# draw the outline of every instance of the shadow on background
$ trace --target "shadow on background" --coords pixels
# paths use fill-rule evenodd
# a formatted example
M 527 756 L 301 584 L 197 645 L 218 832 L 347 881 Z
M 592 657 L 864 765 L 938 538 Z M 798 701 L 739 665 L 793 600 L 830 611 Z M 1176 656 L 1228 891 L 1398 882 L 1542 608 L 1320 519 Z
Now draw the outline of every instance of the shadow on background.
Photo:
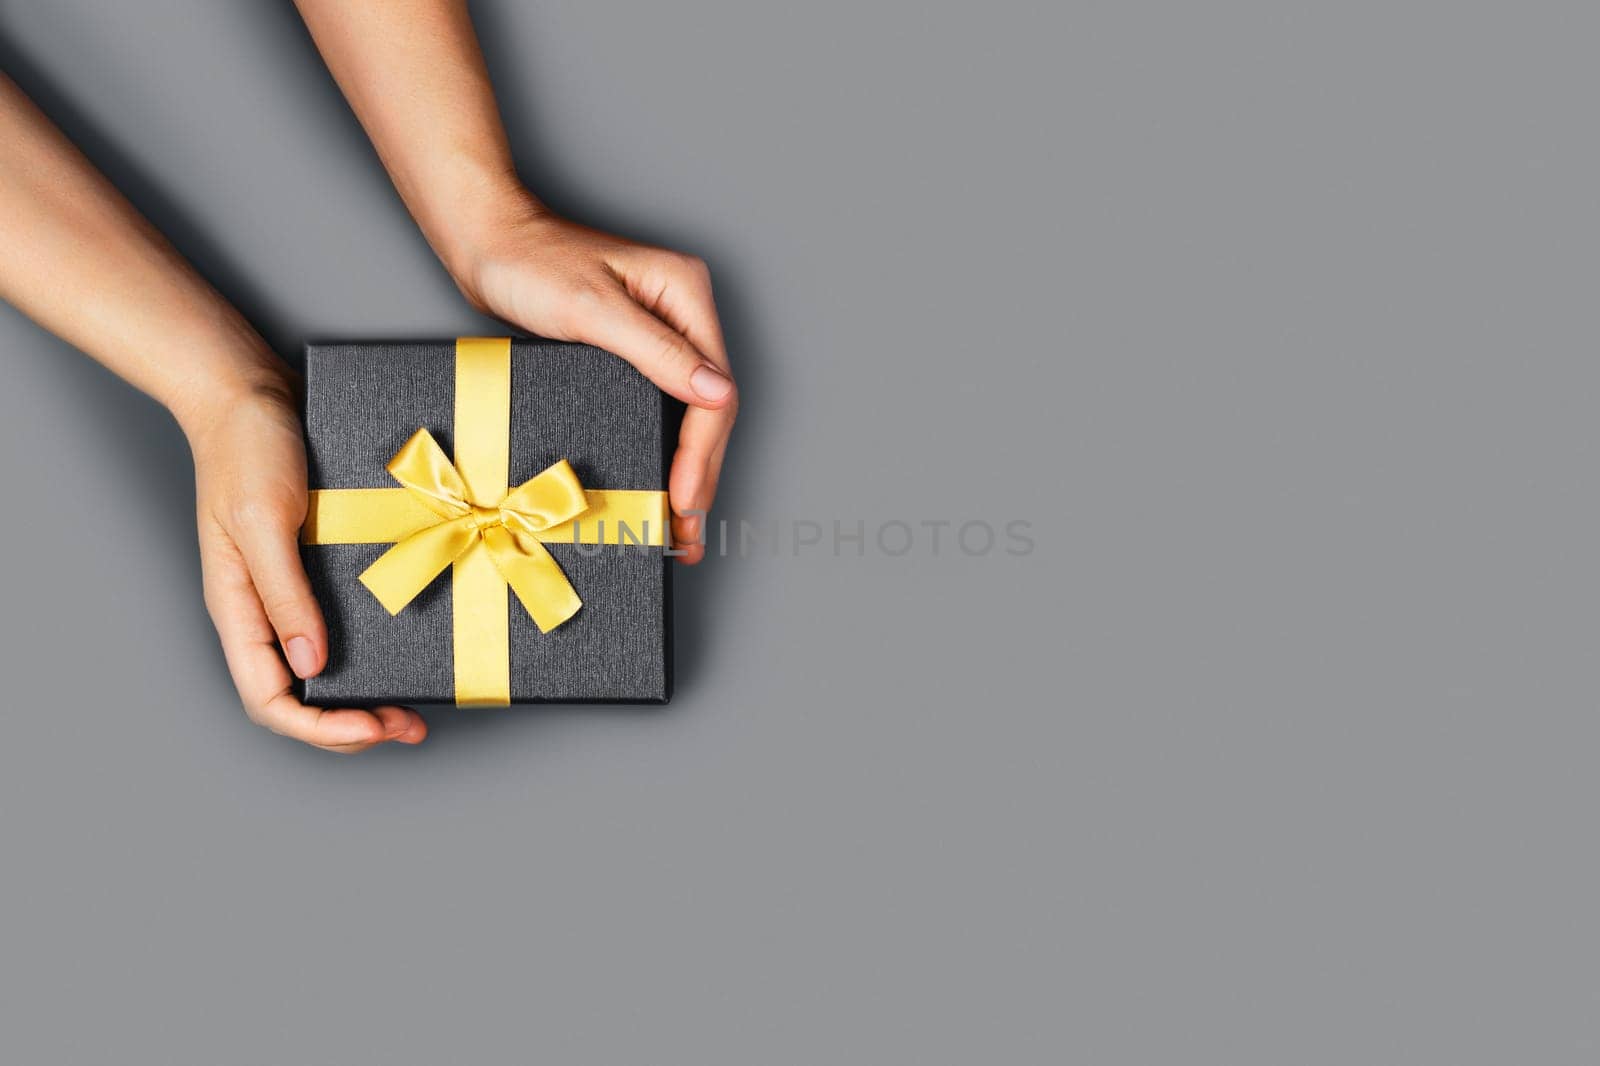
M 705 522 L 708 531 L 719 515 L 747 514 L 744 480 L 737 476 L 742 443 L 760 429 L 764 401 L 764 370 L 750 304 L 737 278 L 718 271 L 719 249 L 708 242 L 707 235 L 684 230 L 663 219 L 638 217 L 625 206 L 598 202 L 568 176 L 553 153 L 543 152 L 532 102 L 503 92 L 498 99 L 518 170 L 526 184 L 558 213 L 590 225 L 648 243 L 682 250 L 701 256 L 711 265 L 719 314 L 740 390 L 741 414 L 723 473 L 713 515 Z M 709 654 L 708 642 L 716 628 L 711 621 L 718 604 L 729 602 L 721 587 L 732 578 L 729 564 L 710 556 L 696 567 L 677 566 L 674 575 L 675 701 L 693 699 Z M 478 4 L 473 7 L 473 18 L 491 76 L 524 61 L 513 35 L 503 32 L 498 4 Z M 655 713 L 649 708 L 629 708 L 634 712 Z
M 145 174 L 111 136 L 91 122 L 57 87 L 65 80 L 44 73 L 0 31 L 0 66 L 133 205 L 153 223 L 202 275 L 245 315 L 275 350 L 281 352 L 298 350 L 299 345 L 282 311 L 272 304 L 262 288 L 251 281 L 248 273 L 192 222 L 190 215 Z
M 185 556 L 194 606 L 182 623 L 192 640 L 214 645 L 215 637 L 203 607 L 196 541 L 193 468 L 189 447 L 179 427 L 158 405 L 66 343 L 50 337 L 59 354 L 46 365 L 63 392 L 72 396 L 83 412 L 73 431 L 98 439 L 97 452 L 140 481 L 137 521 L 160 530 L 163 541 Z M 144 215 L 223 292 L 258 323 L 276 319 L 260 294 L 216 246 L 199 231 L 180 208 L 148 179 L 121 149 L 55 88 L 55 83 L 6 37 L 0 34 L 0 70 L 10 77 Z M 212 652 L 191 660 L 227 690 L 232 690 L 220 653 Z
M 291 309 L 275 305 L 245 267 L 198 227 L 180 205 L 141 170 L 111 136 L 97 126 L 56 87 L 57 83 L 0 32 L 0 67 L 198 270 L 249 319 L 270 345 L 298 370 L 303 336 Z M 763 368 L 748 305 L 737 279 L 715 273 L 719 256 L 702 235 L 682 231 L 665 222 L 634 217 L 626 208 L 594 202 L 547 153 L 540 154 L 533 109 L 515 97 L 501 96 L 500 103 L 520 173 L 541 198 L 568 217 L 645 242 L 691 251 L 708 259 L 716 276 L 717 303 L 741 390 L 742 415 L 715 506 L 720 514 L 742 514 L 746 494 L 736 472 L 740 439 L 761 422 Z M 188 620 L 196 640 L 215 640 L 203 612 L 195 544 L 192 465 L 187 444 L 175 424 L 130 387 L 83 356 L 52 361 L 62 389 L 82 397 L 84 431 L 104 439 L 102 452 L 134 471 L 169 470 L 173 476 L 148 481 L 140 518 L 162 527 L 165 540 L 190 558 L 195 610 Z M 706 660 L 713 613 L 730 568 L 713 557 L 698 567 L 674 568 L 675 700 L 693 699 Z M 352 139 L 365 135 L 318 58 L 309 37 L 289 4 L 250 8 L 262 45 L 279 50 L 287 63 L 316 72 L 321 122 L 334 113 Z M 443 737 L 478 736 L 557 713 L 657 715 L 659 706 L 548 705 L 498 712 L 468 713 L 446 706 L 425 709 L 432 732 Z M 514 42 L 499 32 L 498 15 L 491 5 L 477 5 L 474 17 L 491 73 L 518 61 Z M 375 194 L 394 196 L 387 176 L 373 151 L 361 153 Z M 221 656 L 213 652 L 208 659 L 219 680 L 226 676 Z

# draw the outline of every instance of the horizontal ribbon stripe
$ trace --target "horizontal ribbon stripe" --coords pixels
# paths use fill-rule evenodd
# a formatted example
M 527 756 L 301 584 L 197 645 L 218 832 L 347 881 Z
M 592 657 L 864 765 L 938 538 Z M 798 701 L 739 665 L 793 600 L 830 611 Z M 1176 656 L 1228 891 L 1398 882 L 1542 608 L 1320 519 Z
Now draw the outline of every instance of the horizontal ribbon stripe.
M 308 516 L 302 531 L 303 544 L 393 543 L 439 522 L 439 516 L 420 502 L 412 491 L 402 488 L 311 490 Z M 639 542 L 647 546 L 664 547 L 668 513 L 665 497 L 660 491 L 585 489 L 589 507 L 576 519 L 531 535 L 541 542 L 615 545 Z M 627 525 L 629 535 L 623 536 L 619 525 Z

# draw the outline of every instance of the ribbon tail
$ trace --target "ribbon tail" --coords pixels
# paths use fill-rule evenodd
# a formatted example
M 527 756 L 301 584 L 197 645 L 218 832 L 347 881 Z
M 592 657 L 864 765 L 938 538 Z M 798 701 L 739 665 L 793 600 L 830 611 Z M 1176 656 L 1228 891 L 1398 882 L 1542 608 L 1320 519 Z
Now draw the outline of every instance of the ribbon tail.
M 582 602 L 557 562 L 544 546 L 532 537 L 516 535 L 503 528 L 484 530 L 484 543 L 500 572 L 541 632 L 546 634 L 571 618 L 582 607 Z
M 471 516 L 425 528 L 396 543 L 361 574 L 360 579 L 391 615 L 397 615 L 442 572 L 471 546 L 477 534 Z

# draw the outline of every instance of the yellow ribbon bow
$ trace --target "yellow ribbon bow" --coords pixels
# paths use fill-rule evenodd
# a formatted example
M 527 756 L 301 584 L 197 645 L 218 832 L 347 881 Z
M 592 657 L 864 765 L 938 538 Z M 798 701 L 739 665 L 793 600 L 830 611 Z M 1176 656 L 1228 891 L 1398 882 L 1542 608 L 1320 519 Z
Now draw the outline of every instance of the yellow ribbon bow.
M 403 487 L 312 490 L 302 541 L 307 544 L 392 543 L 359 578 L 391 615 L 398 614 L 448 566 L 452 569 L 453 646 L 457 705 L 501 706 L 510 702 L 508 585 L 545 634 L 574 616 L 582 603 L 545 543 L 665 545 L 666 493 L 653 490 L 585 489 L 564 458 L 514 489 L 509 489 L 510 413 L 510 340 L 502 338 L 461 338 L 456 345 L 455 461 L 453 465 L 426 428 L 416 431 L 386 468 Z
M 389 473 L 441 520 L 400 540 L 361 574 L 360 579 L 392 616 L 398 614 L 441 572 L 480 543 L 541 631 L 547 633 L 571 617 L 583 604 L 555 560 L 534 535 L 570 521 L 588 509 L 584 488 L 564 458 L 488 506 L 469 500 L 465 482 L 426 428 L 417 430 L 387 466 Z

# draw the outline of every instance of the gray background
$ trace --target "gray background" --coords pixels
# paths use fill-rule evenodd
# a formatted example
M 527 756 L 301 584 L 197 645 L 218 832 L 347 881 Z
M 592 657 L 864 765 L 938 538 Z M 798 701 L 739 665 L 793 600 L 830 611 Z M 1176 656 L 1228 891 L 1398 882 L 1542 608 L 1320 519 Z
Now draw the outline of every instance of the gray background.
M 0 1039 L 7 1061 L 230 1063 L 1286 1063 L 1589 1063 L 1596 1057 L 1597 956 L 1595 565 L 1596 15 L 1581 3 L 915 4 L 508 1 L 475 5 L 527 177 L 564 212 L 702 254 L 711 260 L 747 403 L 721 505 L 730 518 L 1030 519 L 1034 555 L 717 560 L 681 581 L 679 698 L 671 708 L 435 713 L 427 745 L 342 760 L 268 736 L 239 714 L 200 603 L 185 446 L 160 411 L 10 311 L 0 311 L 4 734 L 0 747 Z M 208 0 L 0 4 L 1 61 L 285 352 L 307 337 L 448 336 L 480 328 L 417 237 L 286 5 Z

